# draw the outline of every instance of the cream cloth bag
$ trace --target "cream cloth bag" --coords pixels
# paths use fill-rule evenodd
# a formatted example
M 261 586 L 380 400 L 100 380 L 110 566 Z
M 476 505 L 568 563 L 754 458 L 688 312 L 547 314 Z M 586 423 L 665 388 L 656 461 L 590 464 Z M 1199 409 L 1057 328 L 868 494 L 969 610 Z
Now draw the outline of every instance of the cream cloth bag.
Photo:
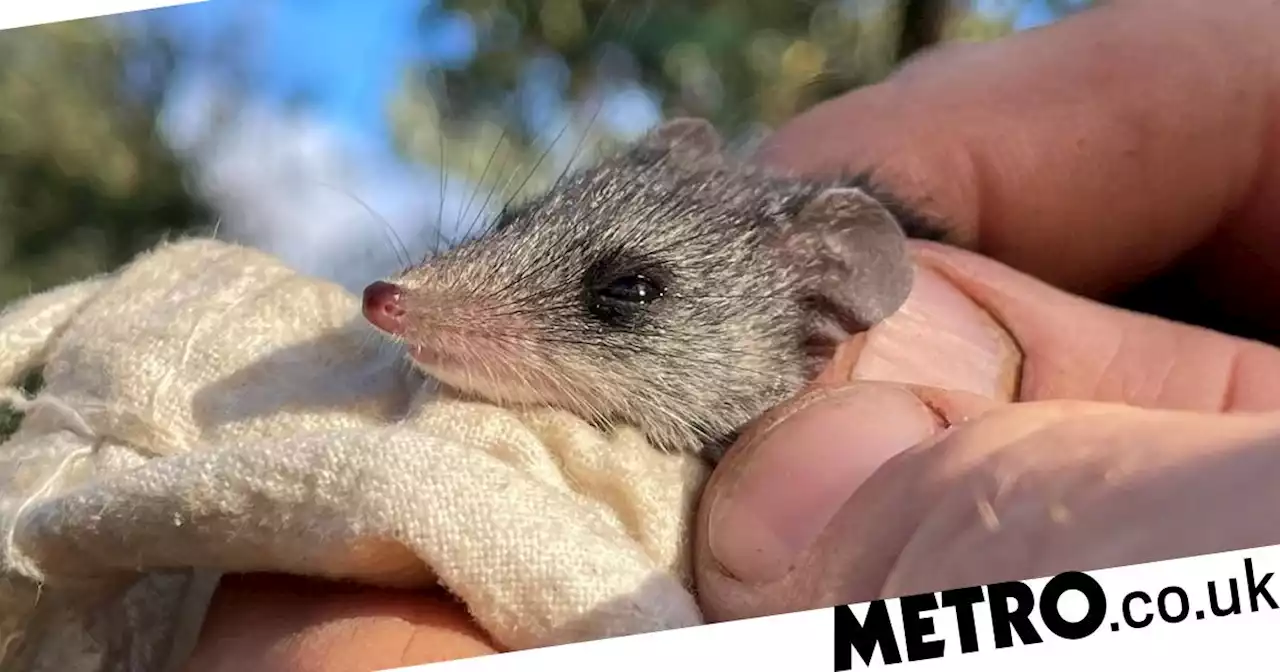
M 43 366 L 45 386 L 33 400 L 12 389 L 8 399 L 27 414 L 18 432 L 0 447 L 0 670 L 65 672 L 173 670 L 189 655 L 220 573 L 254 570 L 351 579 L 381 586 L 422 586 L 439 582 L 465 601 L 480 624 L 503 646 L 518 649 L 699 624 L 702 619 L 689 590 L 688 527 L 707 469 L 697 458 L 654 451 L 631 429 L 605 435 L 570 415 L 551 411 L 521 413 L 439 396 L 362 322 L 357 298 L 336 285 L 300 275 L 260 252 L 208 239 L 163 245 L 115 274 L 35 295 L 0 315 L 0 380 L 12 387 L 29 371 Z

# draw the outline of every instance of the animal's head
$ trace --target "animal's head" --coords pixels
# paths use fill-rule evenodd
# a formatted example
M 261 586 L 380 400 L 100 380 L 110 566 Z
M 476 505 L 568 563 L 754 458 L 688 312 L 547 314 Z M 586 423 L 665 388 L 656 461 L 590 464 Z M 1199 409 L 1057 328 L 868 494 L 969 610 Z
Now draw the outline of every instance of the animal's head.
M 451 386 L 500 404 L 545 404 L 562 407 L 596 421 L 636 424 L 663 447 L 693 449 L 725 438 L 742 424 L 799 388 L 813 371 L 813 348 L 874 324 L 898 308 L 911 286 L 902 230 L 880 204 L 861 191 L 775 177 L 723 158 L 717 133 L 705 121 L 679 120 L 666 124 L 626 152 L 569 177 L 541 197 L 503 213 L 491 231 L 386 282 L 372 284 L 365 292 L 365 314 L 374 325 L 406 343 L 418 367 Z

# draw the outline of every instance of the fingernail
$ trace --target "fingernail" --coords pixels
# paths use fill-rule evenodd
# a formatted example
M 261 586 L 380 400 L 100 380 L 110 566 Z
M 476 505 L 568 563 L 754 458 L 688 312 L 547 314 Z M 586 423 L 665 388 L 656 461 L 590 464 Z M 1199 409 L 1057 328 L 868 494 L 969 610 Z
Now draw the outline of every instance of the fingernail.
M 966 391 L 1002 401 L 1011 401 L 1016 392 L 1020 373 L 1021 353 L 1011 336 L 989 315 L 950 283 L 928 267 L 919 267 L 911 296 L 898 312 L 869 332 L 851 372 L 851 379 L 879 380 Z
M 766 431 L 765 435 L 732 459 L 737 468 L 722 475 L 708 513 L 708 546 L 716 561 L 737 580 L 750 584 L 762 584 L 783 578 L 802 551 L 812 544 L 840 507 L 884 461 L 928 438 L 939 428 L 936 416 L 913 395 L 899 388 L 882 385 L 856 385 L 803 406 L 792 415 Z

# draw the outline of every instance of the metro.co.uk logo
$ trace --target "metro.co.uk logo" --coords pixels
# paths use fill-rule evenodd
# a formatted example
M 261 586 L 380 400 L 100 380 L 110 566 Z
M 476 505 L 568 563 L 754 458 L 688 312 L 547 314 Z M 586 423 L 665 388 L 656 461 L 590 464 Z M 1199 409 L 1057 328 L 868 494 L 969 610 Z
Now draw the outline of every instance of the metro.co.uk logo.
M 835 670 L 842 671 L 879 664 L 886 665 L 1044 642 L 1046 636 L 1075 641 L 1106 630 L 1143 629 L 1157 622 L 1170 624 L 1279 608 L 1270 591 L 1273 572 L 1260 572 L 1251 557 L 1244 558 L 1238 575 L 1209 580 L 1202 591 L 1169 585 L 1154 591 L 1134 590 L 1118 594 L 1113 602 L 1101 583 L 1088 573 L 1071 571 L 1056 575 L 1045 582 L 1006 582 L 833 608 L 834 626 Z M 1031 584 L 1044 584 L 1037 592 Z

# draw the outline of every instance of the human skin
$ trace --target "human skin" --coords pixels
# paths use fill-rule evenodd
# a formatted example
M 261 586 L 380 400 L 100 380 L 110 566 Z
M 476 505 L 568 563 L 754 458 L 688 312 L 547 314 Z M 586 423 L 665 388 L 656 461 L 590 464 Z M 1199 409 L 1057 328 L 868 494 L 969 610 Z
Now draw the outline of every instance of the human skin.
M 1195 281 L 1183 304 L 1215 305 L 1265 331 L 1280 329 L 1280 271 L 1256 250 L 1279 252 L 1280 150 L 1280 6 L 1261 0 L 1239 0 L 1225 13 L 1199 0 L 1128 0 L 995 43 L 942 49 L 913 62 L 889 80 L 815 108 L 778 131 L 763 158 L 801 170 L 876 167 L 882 180 L 954 226 L 982 256 L 923 244 L 915 247 L 921 279 L 903 312 L 845 348 L 815 389 L 760 422 L 719 466 L 703 500 L 697 567 L 701 597 L 710 617 L 730 618 L 986 581 L 994 577 L 1043 576 L 1062 563 L 1102 566 L 1280 541 L 1241 511 L 1277 505 L 1267 487 L 1280 473 L 1273 457 L 1280 419 L 1266 411 L 1280 407 L 1280 351 L 1267 345 L 1094 303 L 1145 279 L 1173 275 Z M 231 578 L 219 591 L 189 670 L 367 670 L 479 655 L 495 650 L 458 604 L 438 593 L 389 592 L 269 576 Z M 1004 484 L 977 507 L 973 483 Z M 946 553 L 947 574 L 927 561 Z

